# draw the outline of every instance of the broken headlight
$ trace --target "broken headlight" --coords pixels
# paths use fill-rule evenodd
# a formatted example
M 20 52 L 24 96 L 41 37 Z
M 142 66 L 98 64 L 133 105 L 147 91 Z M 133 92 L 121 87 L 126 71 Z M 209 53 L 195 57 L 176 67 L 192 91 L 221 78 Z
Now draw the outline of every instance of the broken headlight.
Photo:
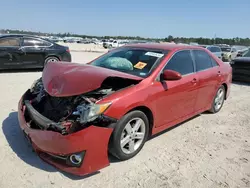
M 82 104 L 78 106 L 76 111 L 72 113 L 75 115 L 79 115 L 80 117 L 80 123 L 84 123 L 92 121 L 96 119 L 97 117 L 105 112 L 111 104 L 112 103 L 96 104 L 93 103 L 89 104 Z

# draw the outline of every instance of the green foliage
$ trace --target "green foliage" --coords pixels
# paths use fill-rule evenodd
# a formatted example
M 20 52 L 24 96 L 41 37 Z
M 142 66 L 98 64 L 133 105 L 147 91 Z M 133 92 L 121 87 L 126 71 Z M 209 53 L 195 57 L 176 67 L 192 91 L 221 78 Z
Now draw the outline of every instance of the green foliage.
M 67 37 L 71 36 L 74 37 L 91 38 L 106 39 L 110 38 L 117 39 L 141 40 L 161 41 L 170 42 L 175 41 L 173 42 L 180 43 L 186 43 L 195 42 L 199 44 L 209 45 L 214 44 L 220 44 L 239 45 L 244 45 L 249 46 L 250 44 L 250 38 L 238 38 L 240 37 L 232 38 L 215 38 L 217 39 L 211 38 L 201 38 L 203 37 L 196 38 L 190 37 L 192 38 L 182 37 L 174 37 L 171 35 L 165 38 L 145 38 L 138 36 L 93 36 L 68 33 L 52 33 L 36 32 L 32 31 L 16 30 L 0 30 L 0 33 L 19 34 L 28 34 L 32 35 L 49 36 L 53 35 L 56 36 L 63 37 Z

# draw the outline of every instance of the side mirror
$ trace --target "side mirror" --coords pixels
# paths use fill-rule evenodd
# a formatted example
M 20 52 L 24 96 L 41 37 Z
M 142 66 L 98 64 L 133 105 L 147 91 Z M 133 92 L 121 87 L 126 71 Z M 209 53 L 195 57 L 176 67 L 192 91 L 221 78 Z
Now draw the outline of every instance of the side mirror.
M 183 77 L 182 76 L 179 72 L 171 70 L 164 70 L 161 77 L 162 80 L 179 80 Z

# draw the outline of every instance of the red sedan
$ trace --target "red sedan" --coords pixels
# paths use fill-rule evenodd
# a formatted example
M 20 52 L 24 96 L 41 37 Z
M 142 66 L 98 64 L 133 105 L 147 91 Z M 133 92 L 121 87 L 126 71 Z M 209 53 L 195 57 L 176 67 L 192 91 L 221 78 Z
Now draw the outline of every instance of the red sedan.
M 34 82 L 31 88 L 26 91 L 19 103 L 19 120 L 21 128 L 37 153 L 42 159 L 60 169 L 67 172 L 78 175 L 85 175 L 97 171 L 102 168 L 109 165 L 108 152 L 121 160 L 126 160 L 135 156 L 142 148 L 147 139 L 151 136 L 186 120 L 205 111 L 216 113 L 220 111 L 229 94 L 232 77 L 232 70 L 230 65 L 223 62 L 206 49 L 200 47 L 169 44 L 136 44 L 117 48 L 107 53 L 87 64 L 81 64 L 62 62 L 51 62 L 46 65 L 41 78 Z

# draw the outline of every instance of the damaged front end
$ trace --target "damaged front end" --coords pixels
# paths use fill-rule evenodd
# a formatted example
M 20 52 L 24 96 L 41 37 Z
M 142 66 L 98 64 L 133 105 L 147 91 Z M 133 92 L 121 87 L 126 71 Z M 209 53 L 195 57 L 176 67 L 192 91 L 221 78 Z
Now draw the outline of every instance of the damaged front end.
M 118 120 L 106 116 L 102 114 L 111 106 L 111 103 L 97 104 L 102 98 L 115 92 L 119 90 L 130 86 L 138 83 L 138 81 L 130 79 L 121 78 L 117 77 L 107 77 L 103 82 L 100 88 L 94 90 L 80 95 L 67 97 L 58 97 L 49 95 L 44 88 L 42 78 L 38 79 L 32 86 L 25 94 L 23 98 L 23 104 L 26 109 L 24 115 L 26 121 L 29 124 L 30 128 L 44 130 L 49 130 L 61 133 L 63 135 L 67 135 L 81 130 L 91 125 L 106 127 L 117 121 Z

